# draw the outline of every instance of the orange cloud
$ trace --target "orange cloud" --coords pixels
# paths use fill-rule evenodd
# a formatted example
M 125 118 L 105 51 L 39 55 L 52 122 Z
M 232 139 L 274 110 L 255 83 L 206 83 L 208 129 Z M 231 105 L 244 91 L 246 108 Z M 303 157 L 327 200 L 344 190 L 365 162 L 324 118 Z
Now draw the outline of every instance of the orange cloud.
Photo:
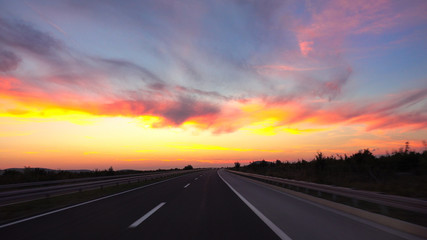
M 205 150 L 226 151 L 245 152 L 281 152 L 277 150 L 261 149 L 251 149 L 233 148 L 221 146 L 212 145 L 200 144 L 193 144 L 189 145 L 181 144 L 174 144 L 168 146 L 174 148 L 181 150 L 187 151 L 188 150 L 192 151 Z
M 144 126 L 158 128 L 170 126 L 187 128 L 208 129 L 217 134 L 235 131 L 244 128 L 263 135 L 273 135 L 279 132 L 287 132 L 293 134 L 298 134 L 313 131 L 317 131 L 325 126 L 337 124 L 364 124 L 367 130 L 386 129 L 398 127 L 402 128 L 421 129 L 427 127 L 427 115 L 419 110 L 406 111 L 406 106 L 410 106 L 423 101 L 427 98 L 427 89 L 421 89 L 392 95 L 382 100 L 363 101 L 359 103 L 346 102 L 332 103 L 311 101 L 305 98 L 291 98 L 285 101 L 267 98 L 255 98 L 242 100 L 230 100 L 215 104 L 208 101 L 198 101 L 188 98 L 168 98 L 131 100 L 109 99 L 94 101 L 70 92 L 61 92 L 47 93 L 33 87 L 25 85 L 16 78 L 0 77 L 0 93 L 2 105 L 0 107 L 0 116 L 6 116 L 40 118 L 53 118 L 61 120 L 66 120 L 83 124 L 88 119 L 98 116 L 124 116 L 144 119 Z M 328 82 L 326 87 L 332 91 L 338 91 L 336 83 Z

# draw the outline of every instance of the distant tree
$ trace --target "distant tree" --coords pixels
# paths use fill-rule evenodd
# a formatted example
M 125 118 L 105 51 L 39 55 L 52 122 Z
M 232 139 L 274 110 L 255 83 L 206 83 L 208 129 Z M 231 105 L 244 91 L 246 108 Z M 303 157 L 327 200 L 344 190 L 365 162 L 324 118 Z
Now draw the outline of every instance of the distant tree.
M 326 165 L 326 158 L 324 157 L 322 152 L 318 152 L 315 157 L 314 162 L 315 160 L 315 165 L 317 170 L 320 171 L 324 170 L 324 169 Z
M 260 167 L 263 168 L 267 167 L 270 163 L 266 161 L 263 159 L 259 164 Z
M 110 168 L 108 170 L 107 175 L 114 175 L 115 174 L 114 170 L 112 166 L 110 166 Z
M 192 170 L 193 169 L 192 165 L 188 165 L 184 167 L 183 170 Z
M 241 166 L 239 162 L 235 162 L 234 164 L 234 168 L 238 170 L 240 167 Z
M 408 153 L 410 149 L 409 142 L 407 142 L 409 141 L 405 142 L 405 154 L 409 154 Z

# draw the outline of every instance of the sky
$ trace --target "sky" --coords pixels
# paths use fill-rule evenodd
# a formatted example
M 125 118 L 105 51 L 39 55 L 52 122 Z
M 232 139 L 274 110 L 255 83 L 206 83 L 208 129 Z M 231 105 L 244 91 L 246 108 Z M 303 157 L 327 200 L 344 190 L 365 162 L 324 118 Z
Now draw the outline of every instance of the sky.
M 181 168 L 190 163 L 193 167 L 212 167 L 231 166 L 237 161 L 243 164 L 264 159 L 288 161 L 312 160 L 316 153 L 350 155 L 361 149 L 370 148 L 377 156 L 399 150 L 408 141 L 412 150 L 421 151 L 426 149 L 427 127 L 427 1 L 359 0 L 302 1 L 209 0 L 98 1 L 60 0 L 12 1 L 0 0 L 0 168 L 32 166 L 59 169 L 134 169 Z

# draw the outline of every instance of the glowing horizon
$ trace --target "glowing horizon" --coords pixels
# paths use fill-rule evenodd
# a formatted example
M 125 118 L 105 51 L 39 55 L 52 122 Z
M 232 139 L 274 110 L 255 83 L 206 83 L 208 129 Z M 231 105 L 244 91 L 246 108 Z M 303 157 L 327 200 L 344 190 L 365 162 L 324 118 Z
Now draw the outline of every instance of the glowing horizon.
M 413 150 L 425 150 L 423 141 L 427 139 L 427 30 L 427 2 L 423 1 L 306 1 L 239 2 L 227 1 L 150 1 L 142 3 L 124 1 L 120 3 L 95 1 L 86 2 L 48 1 L 33 2 L 0 0 L 0 125 L 0 169 L 25 166 L 68 169 L 82 168 L 149 169 L 182 167 L 191 163 L 194 167 L 231 166 L 236 160 L 243 164 L 263 159 L 288 161 L 311 160 L 318 151 L 328 154 L 351 154 L 370 147 L 378 155 L 400 149 L 408 141 Z

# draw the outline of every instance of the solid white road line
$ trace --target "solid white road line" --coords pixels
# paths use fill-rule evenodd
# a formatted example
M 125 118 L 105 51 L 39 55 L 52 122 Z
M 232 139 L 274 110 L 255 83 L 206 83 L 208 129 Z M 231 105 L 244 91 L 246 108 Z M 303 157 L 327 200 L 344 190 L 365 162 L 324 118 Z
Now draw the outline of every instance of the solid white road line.
M 191 184 L 189 183 L 185 185 L 184 188 L 186 188 Z
M 167 202 L 162 202 L 143 216 L 129 226 L 129 228 L 134 228 L 141 224 L 144 221 L 159 209 Z
M 293 240 L 287 235 L 278 227 L 270 220 L 255 207 L 238 192 L 221 176 L 218 170 L 217 174 L 224 182 L 251 210 L 274 232 L 282 239 L 285 240 Z
M 0 229 L 6 227 L 13 225 L 31 220 L 38 218 L 55 213 L 63 211 L 77 207 L 84 205 L 102 200 L 109 198 L 127 193 L 144 188 L 161 183 L 172 180 L 182 176 L 178 176 L 172 178 L 161 181 L 146 185 L 136 188 L 121 192 L 103 197 L 85 202 L 74 205 L 56 210 L 48 212 L 34 216 L 16 221 L 12 222 L 2 225 L 0 225 Z

